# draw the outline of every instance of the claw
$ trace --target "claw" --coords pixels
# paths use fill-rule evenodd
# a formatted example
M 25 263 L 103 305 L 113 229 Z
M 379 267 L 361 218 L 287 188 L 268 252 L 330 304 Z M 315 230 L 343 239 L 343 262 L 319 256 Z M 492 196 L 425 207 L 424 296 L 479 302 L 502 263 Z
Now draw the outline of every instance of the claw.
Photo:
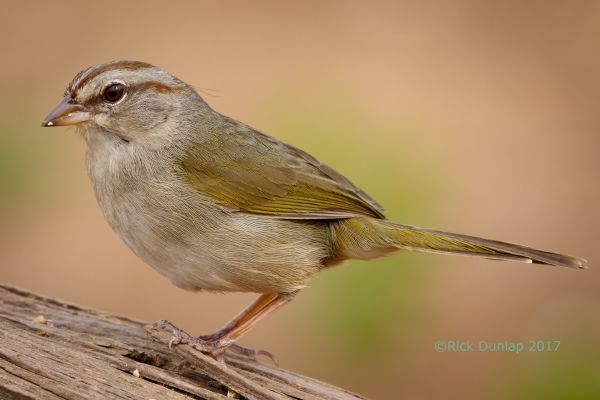
M 279 366 L 278 360 L 274 354 L 268 351 L 260 349 L 255 349 L 247 348 L 240 346 L 236 344 L 231 344 L 228 349 L 229 350 L 239 355 L 241 355 L 253 361 L 259 362 L 258 361 L 257 357 L 262 355 L 268 357 L 272 361 L 275 366 Z
M 267 357 L 272 361 L 275 366 L 275 367 L 279 367 L 279 362 L 276 356 L 272 353 L 268 351 L 264 350 L 258 350 L 257 356 L 258 355 L 262 355 Z
M 173 335 L 168 344 L 170 350 L 173 346 L 182 343 L 190 343 L 190 336 L 185 332 L 177 328 L 169 322 L 165 320 L 161 320 L 153 324 L 155 328 L 166 330 Z
M 258 349 L 245 348 L 236 344 L 232 343 L 228 340 L 224 340 L 217 335 L 208 335 L 193 337 L 182 330 L 177 328 L 169 322 L 165 320 L 160 320 L 153 324 L 154 328 L 166 330 L 173 335 L 168 344 L 169 349 L 179 344 L 187 344 L 199 351 L 211 356 L 216 360 L 225 364 L 224 354 L 229 350 L 250 360 L 258 362 L 257 356 L 264 356 L 269 358 L 275 366 L 279 366 L 277 358 L 269 351 Z

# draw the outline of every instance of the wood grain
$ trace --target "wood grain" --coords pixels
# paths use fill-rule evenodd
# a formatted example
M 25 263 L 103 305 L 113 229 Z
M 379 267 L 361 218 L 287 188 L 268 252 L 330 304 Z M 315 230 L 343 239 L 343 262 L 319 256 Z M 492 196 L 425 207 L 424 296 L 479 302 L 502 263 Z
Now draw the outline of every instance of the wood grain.
M 30 293 L 13 287 L 0 285 L 0 400 L 40 399 L 47 400 L 70 399 L 144 399 L 249 399 L 363 399 L 360 396 L 322 382 L 265 364 L 228 355 L 224 365 L 186 345 L 179 345 L 169 349 L 170 334 L 140 321 L 125 317 L 86 308 Z

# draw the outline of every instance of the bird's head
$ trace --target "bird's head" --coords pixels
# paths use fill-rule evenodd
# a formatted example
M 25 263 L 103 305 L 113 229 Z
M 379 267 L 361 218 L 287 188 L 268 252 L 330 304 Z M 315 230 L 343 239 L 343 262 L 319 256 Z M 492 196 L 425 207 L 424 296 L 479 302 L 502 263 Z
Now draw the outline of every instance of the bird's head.
M 77 74 L 67 87 L 64 97 L 43 121 L 42 127 L 76 125 L 85 133 L 103 134 L 110 135 L 125 141 L 135 141 L 172 119 L 189 105 L 190 98 L 194 100 L 201 99 L 189 86 L 165 71 L 148 63 L 133 61 L 114 61 L 87 68 Z

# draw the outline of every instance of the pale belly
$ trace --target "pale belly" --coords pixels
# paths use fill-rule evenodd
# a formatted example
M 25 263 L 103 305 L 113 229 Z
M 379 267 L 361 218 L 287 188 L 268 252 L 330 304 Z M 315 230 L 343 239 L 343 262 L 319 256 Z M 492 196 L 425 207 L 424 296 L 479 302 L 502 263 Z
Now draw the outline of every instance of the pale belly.
M 193 223 L 184 223 L 173 225 L 173 219 L 162 218 L 162 222 L 143 216 L 148 210 L 137 208 L 135 212 L 143 215 L 130 222 L 114 221 L 111 225 L 124 242 L 143 260 L 164 275 L 177 286 L 189 290 L 271 292 L 292 292 L 305 286 L 309 278 L 321 268 L 324 259 L 328 256 L 326 244 L 326 230 L 324 226 L 238 214 L 221 214 L 208 218 L 199 218 Z
M 268 217 L 228 211 L 219 206 L 184 182 L 170 166 L 172 162 L 158 159 L 154 154 L 140 154 L 142 150 L 129 146 L 116 149 L 114 144 L 107 141 L 95 144 L 93 152 L 88 145 L 87 161 L 88 171 L 101 209 L 110 226 L 135 254 L 179 287 L 190 290 L 273 292 L 290 292 L 305 286 L 309 278 L 322 267 L 324 260 L 330 256 L 327 223 L 280 220 Z M 89 135 L 88 140 L 104 141 L 103 136 Z M 152 165 L 145 165 L 144 160 L 152 160 Z
M 134 253 L 180 288 L 191 290 L 265 292 L 290 292 L 304 287 L 311 276 L 321 268 L 324 260 L 329 256 L 326 223 L 281 220 L 260 216 L 225 211 L 201 196 L 176 185 L 155 180 L 150 184 L 130 187 L 125 191 L 97 190 L 98 201 L 107 220 L 112 228 Z

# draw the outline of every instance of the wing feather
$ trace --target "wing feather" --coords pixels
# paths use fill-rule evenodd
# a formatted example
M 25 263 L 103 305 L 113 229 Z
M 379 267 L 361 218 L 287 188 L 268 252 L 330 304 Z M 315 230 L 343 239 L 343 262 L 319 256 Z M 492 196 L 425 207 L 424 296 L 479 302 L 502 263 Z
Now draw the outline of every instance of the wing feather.
M 374 200 L 339 173 L 303 151 L 257 131 L 237 121 L 225 117 L 226 128 L 210 139 L 211 143 L 209 152 L 200 142 L 188 152 L 181 165 L 185 176 L 191 185 L 202 193 L 212 198 L 222 206 L 238 211 L 290 219 L 334 219 L 364 216 L 383 218 L 382 207 Z

